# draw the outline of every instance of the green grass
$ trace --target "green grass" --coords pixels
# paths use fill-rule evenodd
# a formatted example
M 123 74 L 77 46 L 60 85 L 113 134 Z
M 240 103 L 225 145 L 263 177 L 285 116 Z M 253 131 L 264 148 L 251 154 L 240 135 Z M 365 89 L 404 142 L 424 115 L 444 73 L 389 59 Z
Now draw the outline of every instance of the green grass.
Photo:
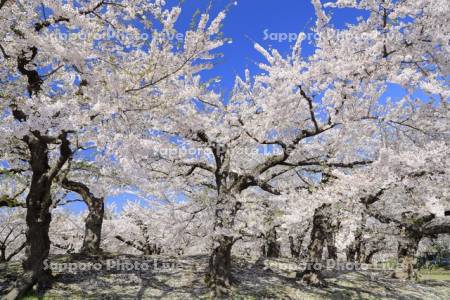
M 420 279 L 420 281 L 425 280 L 435 280 L 446 281 L 450 281 L 450 270 L 446 267 L 434 267 L 431 269 L 423 269 L 419 271 Z

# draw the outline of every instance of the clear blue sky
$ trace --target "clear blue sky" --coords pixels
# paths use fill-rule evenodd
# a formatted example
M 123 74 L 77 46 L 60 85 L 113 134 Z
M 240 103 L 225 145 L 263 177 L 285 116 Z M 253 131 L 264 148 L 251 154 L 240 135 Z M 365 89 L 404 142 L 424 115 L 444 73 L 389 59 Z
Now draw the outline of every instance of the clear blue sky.
M 207 77 L 220 76 L 222 80 L 221 86 L 227 92 L 231 89 L 236 75 L 242 75 L 246 67 L 252 71 L 257 71 L 256 63 L 260 62 L 264 59 L 254 48 L 254 42 L 258 43 L 265 47 L 272 47 L 277 49 L 282 53 L 289 53 L 293 42 L 286 41 L 274 41 L 265 39 L 266 35 L 275 33 L 296 34 L 303 32 L 310 32 L 310 28 L 314 25 L 316 20 L 313 7 L 309 0 L 239 0 L 236 6 L 231 5 L 224 23 L 223 32 L 225 37 L 232 39 L 232 43 L 224 45 L 220 50 L 224 55 L 213 71 L 203 74 Z M 221 10 L 235 1 L 228 0 L 186 0 L 182 6 L 182 13 L 178 25 L 180 30 L 187 28 L 192 16 L 198 8 L 204 12 L 208 7 L 212 2 L 212 15 L 215 16 Z M 354 23 L 358 16 L 368 16 L 365 11 L 345 9 L 341 10 L 334 10 L 333 25 L 342 29 L 346 23 Z M 303 45 L 304 55 L 311 54 L 314 47 Z M 178 3 L 172 0 L 168 3 Z

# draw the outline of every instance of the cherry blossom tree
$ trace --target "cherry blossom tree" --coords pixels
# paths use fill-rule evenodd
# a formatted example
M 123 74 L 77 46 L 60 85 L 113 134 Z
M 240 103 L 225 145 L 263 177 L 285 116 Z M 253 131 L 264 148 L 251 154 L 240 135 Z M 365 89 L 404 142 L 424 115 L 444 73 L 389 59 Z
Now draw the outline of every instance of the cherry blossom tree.
M 187 86 L 190 76 L 209 66 L 195 62 L 211 59 L 210 51 L 220 46 L 223 42 L 211 28 L 219 27 L 224 15 L 220 14 L 212 27 L 205 29 L 206 13 L 198 29 L 186 31 L 182 45 L 170 38 L 176 31 L 174 25 L 180 13 L 180 7 L 165 7 L 164 1 L 125 1 L 113 2 L 100 0 L 95 2 L 44 1 L 40 2 L 18 1 L 1 1 L 1 20 L 1 109 L 7 112 L 2 118 L 2 141 L 0 147 L 20 149 L 23 155 L 18 158 L 29 163 L 31 178 L 26 202 L 27 212 L 27 258 L 24 264 L 25 275 L 7 297 L 19 298 L 37 282 L 42 289 L 50 285 L 51 273 L 43 270 L 43 261 L 48 255 L 50 244 L 48 232 L 51 219 L 51 188 L 70 159 L 76 146 L 92 143 L 101 149 L 108 137 L 100 133 L 100 126 L 109 126 L 108 121 L 132 111 L 163 111 L 165 105 L 169 105 L 171 91 L 175 91 L 182 85 Z M 150 100 L 142 107 L 142 97 Z M 140 25 L 129 25 L 130 21 L 137 21 Z M 142 38 L 141 33 L 146 33 L 148 38 Z M 159 97 L 163 93 L 168 97 Z M 11 167 L 17 162 L 10 162 Z
M 349 246 L 360 262 L 367 262 L 373 252 L 379 251 L 376 244 L 372 249 L 364 249 L 363 236 L 368 219 L 372 219 L 389 226 L 390 230 L 385 228 L 382 232 L 397 236 L 398 246 L 397 253 L 400 267 L 394 272 L 393 276 L 405 279 L 415 279 L 415 257 L 420 241 L 426 237 L 434 237 L 439 234 L 450 234 L 449 219 L 444 217 L 445 204 L 447 200 L 449 191 L 446 185 L 448 181 L 448 142 L 430 142 L 424 146 L 400 150 L 382 149 L 379 159 L 368 168 L 357 170 L 349 174 L 335 172 L 336 178 L 333 183 L 321 189 L 322 197 L 331 198 L 343 203 L 342 207 L 351 207 L 364 215 L 361 221 L 362 227 L 356 228 L 354 243 Z
M 413 135 L 433 135 L 432 129 L 444 123 L 435 123 L 442 115 L 437 114 L 445 109 L 447 93 L 446 73 L 448 53 L 446 17 L 441 8 L 444 2 L 342 1 L 328 5 L 332 8 L 349 7 L 367 10 L 370 16 L 344 29 L 334 28 L 328 15 L 318 0 L 313 0 L 317 21 L 314 31 L 318 37 L 314 54 L 307 58 L 301 56 L 301 47 L 306 35 L 301 35 L 288 56 L 284 57 L 275 49 L 267 50 L 256 43 L 255 48 L 262 54 L 267 62 L 260 64 L 261 73 L 253 77 L 247 71 L 244 78 L 237 78 L 232 98 L 228 102 L 209 90 L 202 91 L 174 107 L 170 116 L 161 120 L 152 133 L 135 132 L 128 143 L 130 151 L 135 153 L 135 161 L 127 160 L 130 165 L 139 166 L 140 177 L 143 183 L 150 177 L 158 182 L 157 189 L 164 190 L 165 183 L 172 190 L 182 189 L 188 193 L 210 190 L 215 193 L 214 231 L 207 280 L 215 289 L 216 294 L 226 293 L 231 283 L 231 250 L 235 242 L 242 237 L 236 227 L 236 219 L 243 205 L 243 192 L 252 188 L 280 196 L 293 188 L 304 189 L 330 181 L 334 169 L 350 169 L 367 166 L 377 159 L 381 147 L 392 137 L 406 136 L 414 128 Z M 382 102 L 383 95 L 390 85 L 397 85 L 406 89 L 406 95 L 399 101 Z M 412 96 L 418 89 L 427 94 L 428 99 L 417 100 Z M 289 193 L 293 197 L 302 197 L 302 194 Z M 439 34 L 435 34 L 431 28 L 439 28 Z M 436 101 L 434 106 L 426 101 Z
M 25 227 L 24 209 L 16 208 L 17 209 L 4 210 L 0 211 L 0 262 L 6 262 L 16 258 L 22 251 L 26 247 L 25 237 L 25 233 L 26 225 Z
M 47 0 L 40 2 L 2 0 L 0 4 L 0 108 L 2 112 L 0 127 L 0 185 L 6 187 L 0 196 L 0 206 L 26 208 L 26 258 L 23 264 L 25 274 L 8 296 L 10 300 L 20 298 L 37 283 L 39 288 L 49 287 L 52 273 L 42 267 L 52 245 L 62 251 L 100 252 L 105 209 L 104 198 L 114 190 L 125 189 L 144 196 L 144 203 L 128 203 L 122 212 L 106 224 L 112 249 L 148 255 L 208 250 L 210 256 L 206 279 L 217 297 L 227 293 L 233 282 L 231 254 L 234 246 L 260 240 L 265 256 L 277 257 L 281 254 L 280 237 L 287 234 L 292 255 L 298 257 L 304 254 L 311 263 L 320 262 L 326 252 L 329 258 L 337 259 L 337 249 L 347 247 L 350 258 L 367 261 L 378 248 L 363 240 L 368 219 L 394 225 L 400 236 L 398 254 L 403 270 L 394 276 L 414 277 L 413 259 L 422 238 L 449 232 L 448 220 L 440 217 L 441 203 L 448 195 L 448 120 L 449 18 L 444 0 L 426 1 L 365 0 L 351 1 L 337 0 L 323 7 L 320 0 L 311 0 L 316 12 L 314 51 L 308 58 L 301 52 L 307 35 L 301 34 L 288 55 L 255 44 L 255 49 L 264 58 L 257 73 L 238 76 L 229 99 L 218 93 L 217 82 L 201 80 L 201 72 L 214 66 L 217 49 L 227 41 L 220 32 L 226 10 L 212 18 L 205 12 L 183 32 L 183 41 L 171 39 L 179 32 L 176 25 L 181 12 L 180 6 L 167 7 L 164 1 L 65 1 Z M 82 217 L 57 212 L 52 224 L 52 208 L 64 202 L 66 190 L 77 193 L 88 206 L 83 233 Z M 333 27 L 332 11 L 341 8 L 365 10 L 368 16 L 342 29 Z M 338 244 L 339 229 L 352 214 L 355 241 Z M 307 283 L 321 284 L 320 272 L 306 270 L 296 275 Z M 399 99 L 385 99 L 391 87 L 400 87 L 405 92 Z M 96 151 L 95 158 L 88 158 L 89 149 Z M 64 217 L 74 221 L 60 226 Z M 56 238 L 51 243 L 49 233 Z

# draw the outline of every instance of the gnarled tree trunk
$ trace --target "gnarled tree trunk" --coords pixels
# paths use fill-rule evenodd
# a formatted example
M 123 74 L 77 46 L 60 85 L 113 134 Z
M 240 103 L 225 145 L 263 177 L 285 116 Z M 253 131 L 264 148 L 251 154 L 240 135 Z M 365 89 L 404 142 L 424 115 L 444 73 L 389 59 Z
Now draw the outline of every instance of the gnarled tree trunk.
M 215 216 L 214 230 L 216 233 L 213 239 L 213 246 L 211 255 L 209 260 L 208 271 L 206 278 L 207 284 L 212 288 L 215 295 L 219 297 L 228 294 L 233 280 L 231 272 L 231 253 L 232 247 L 235 241 L 234 237 L 226 233 L 232 232 L 235 218 L 237 211 L 240 209 L 241 203 L 235 200 L 232 194 L 224 193 L 219 195 Z
M 39 289 L 47 289 L 51 284 L 51 269 L 44 269 L 44 262 L 48 257 L 50 247 L 49 230 L 51 219 L 50 209 L 52 204 L 51 193 L 51 186 L 58 173 L 72 154 L 70 147 L 70 143 L 67 137 L 67 132 L 62 132 L 57 138 L 45 136 L 42 136 L 39 132 L 35 131 L 28 136 L 24 136 L 23 140 L 28 146 L 30 153 L 30 163 L 32 174 L 30 189 L 26 199 L 26 206 L 27 210 L 26 219 L 27 228 L 26 237 L 26 258 L 23 263 L 24 275 L 16 283 L 15 288 L 9 292 L 5 299 L 20 299 L 30 289 L 37 283 Z M 54 166 L 50 168 L 49 161 L 48 144 L 54 144 L 60 142 L 59 150 L 60 156 Z
M 62 182 L 63 187 L 69 190 L 77 193 L 82 196 L 83 200 L 86 204 L 88 208 L 88 214 L 85 220 L 85 231 L 82 248 L 81 248 L 80 252 L 84 254 L 97 254 L 101 252 L 100 244 L 101 242 L 101 234 L 104 215 L 104 198 L 100 197 L 95 197 L 92 193 L 87 186 L 81 183 L 64 179 Z
M 308 248 L 309 260 L 306 269 L 302 272 L 297 274 L 296 278 L 301 278 L 303 282 L 312 285 L 319 286 L 324 284 L 319 266 L 323 267 L 324 266 L 322 258 L 325 245 L 327 246 L 328 253 L 328 257 L 332 259 L 337 259 L 337 253 L 335 245 L 335 235 L 340 223 L 335 224 L 332 215 L 332 208 L 331 204 L 323 204 L 323 205 L 315 209 L 312 225 L 313 225 L 311 233 L 311 240 Z
M 26 218 L 27 229 L 26 236 L 26 258 L 23 263 L 24 275 L 17 281 L 14 289 L 8 294 L 7 299 L 20 299 L 30 289 L 37 283 L 39 289 L 44 289 L 50 286 L 51 282 L 51 270 L 44 270 L 44 261 L 48 256 L 50 248 L 49 229 L 51 219 L 50 208 L 52 203 L 51 196 L 51 187 L 52 181 L 49 176 L 50 168 L 48 158 L 48 144 L 38 138 L 26 137 L 23 139 L 27 142 L 31 156 L 30 161 L 31 168 L 33 173 L 29 193 L 26 199 L 26 205 L 27 209 Z
M 214 287 L 216 296 L 224 295 L 228 293 L 228 289 L 231 285 L 232 281 L 231 270 L 231 251 L 233 243 L 233 238 L 229 236 L 221 236 L 215 239 L 215 245 L 212 253 L 209 260 L 209 270 L 208 274 L 207 281 L 210 286 Z
M 325 205 L 315 209 L 313 220 L 313 225 L 311 233 L 311 239 L 310 243 L 308 247 L 308 261 L 306 269 L 302 272 L 297 274 L 296 277 L 302 279 L 305 283 L 313 285 L 321 285 L 322 281 L 320 271 L 315 266 L 322 263 L 322 257 L 324 245 L 326 238 L 326 225 L 328 216 L 325 211 L 326 211 L 327 206 Z
M 385 239 L 382 235 L 382 237 L 374 237 L 370 239 L 366 239 L 362 241 L 363 246 L 362 248 L 363 250 L 359 258 L 359 262 L 362 263 L 368 264 L 372 263 L 373 256 L 381 251 L 385 248 Z
M 50 286 L 51 276 L 51 270 L 44 270 L 44 261 L 48 256 L 50 248 L 49 229 L 51 219 L 50 208 L 52 203 L 51 196 L 51 181 L 49 177 L 48 147 L 46 143 L 38 139 L 30 138 L 28 144 L 31 156 L 30 162 L 33 173 L 31 181 L 30 191 L 26 199 L 27 212 L 26 217 L 27 230 L 26 235 L 26 258 L 23 264 L 24 276 L 20 283 L 18 299 L 37 282 L 39 290 Z
M 93 206 L 89 207 L 89 211 L 87 216 L 85 220 L 85 231 L 83 243 L 81 250 L 82 253 L 91 254 L 100 253 L 101 251 L 100 242 L 101 244 L 101 237 L 102 227 L 104 215 L 104 203 L 103 199 L 98 199 L 98 201 L 95 201 Z

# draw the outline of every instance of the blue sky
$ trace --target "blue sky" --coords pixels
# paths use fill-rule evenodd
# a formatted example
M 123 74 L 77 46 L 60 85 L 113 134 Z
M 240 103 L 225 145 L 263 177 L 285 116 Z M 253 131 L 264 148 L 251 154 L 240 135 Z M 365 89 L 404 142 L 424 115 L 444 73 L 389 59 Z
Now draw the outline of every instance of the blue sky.
M 258 43 L 265 47 L 274 47 L 283 54 L 289 53 L 293 43 L 288 41 L 273 41 L 266 38 L 269 34 L 273 35 L 278 33 L 291 34 L 297 34 L 301 32 L 310 32 L 310 28 L 314 25 L 316 20 L 313 6 L 309 0 L 257 0 L 239 0 L 236 5 L 231 5 L 224 23 L 223 32 L 225 37 L 232 39 L 232 43 L 227 44 L 220 48 L 220 52 L 224 55 L 213 70 L 203 75 L 207 77 L 221 76 L 222 80 L 221 85 L 225 92 L 229 92 L 233 84 L 236 75 L 243 76 L 243 72 L 247 68 L 254 72 L 258 71 L 256 64 L 264 60 L 254 48 L 254 42 Z M 211 2 L 210 0 L 186 0 L 182 6 L 182 13 L 178 25 L 180 30 L 187 28 L 192 16 L 198 8 L 204 12 Z M 339 28 L 344 27 L 346 23 L 354 23 L 358 16 L 367 16 L 367 12 L 350 9 L 334 10 L 333 25 Z M 212 13 L 213 17 L 221 10 L 230 5 L 234 1 L 226 0 L 212 0 Z M 312 53 L 313 47 L 305 44 L 303 46 L 304 56 Z M 169 1 L 170 4 L 178 1 Z

